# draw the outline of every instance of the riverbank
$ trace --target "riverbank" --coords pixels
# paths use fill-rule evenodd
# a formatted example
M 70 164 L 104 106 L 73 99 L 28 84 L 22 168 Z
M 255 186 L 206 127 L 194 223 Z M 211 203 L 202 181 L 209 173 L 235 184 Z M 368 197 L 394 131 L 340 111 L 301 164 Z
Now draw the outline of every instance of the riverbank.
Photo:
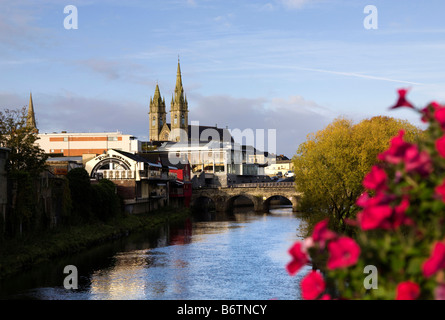
M 186 208 L 175 208 L 167 207 L 148 213 L 133 215 L 126 215 L 115 218 L 107 222 L 99 222 L 83 225 L 64 228 L 63 227 L 43 233 L 17 239 L 8 240 L 1 243 L 0 252 L 0 280 L 21 271 L 28 269 L 37 264 L 58 257 L 75 253 L 101 243 L 122 237 L 128 236 L 131 233 L 155 228 L 165 223 L 184 220 L 191 215 L 190 210 Z

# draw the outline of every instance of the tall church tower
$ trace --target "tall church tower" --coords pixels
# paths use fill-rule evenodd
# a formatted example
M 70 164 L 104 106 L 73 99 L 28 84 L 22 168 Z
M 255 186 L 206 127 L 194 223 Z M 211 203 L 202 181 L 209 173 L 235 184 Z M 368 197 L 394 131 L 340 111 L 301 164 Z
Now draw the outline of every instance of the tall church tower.
M 35 114 L 33 106 L 32 93 L 30 93 L 30 98 L 28 108 L 28 112 L 26 124 L 28 127 L 33 128 L 36 133 L 38 133 L 38 128 L 37 130 L 36 123 Z
M 153 98 L 150 98 L 150 106 L 149 117 L 150 121 L 149 128 L 149 137 L 150 141 L 160 141 L 160 133 L 163 127 L 166 122 L 165 98 L 161 98 L 161 96 L 158 84 L 157 83 L 155 90 Z
M 175 92 L 172 98 L 171 105 L 170 116 L 171 114 L 171 140 L 176 141 L 180 141 L 180 134 L 183 133 L 188 134 L 188 104 L 187 99 L 184 93 L 182 82 L 180 65 L 179 58 L 178 63 L 176 83 Z

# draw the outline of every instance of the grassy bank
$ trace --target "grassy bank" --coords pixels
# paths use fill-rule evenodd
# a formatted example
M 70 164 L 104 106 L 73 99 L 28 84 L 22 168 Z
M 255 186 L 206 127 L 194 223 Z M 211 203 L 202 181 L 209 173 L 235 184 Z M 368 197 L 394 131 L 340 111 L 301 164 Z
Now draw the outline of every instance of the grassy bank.
M 60 228 L 41 234 L 23 237 L 19 239 L 8 240 L 0 243 L 0 279 L 10 276 L 17 272 L 24 270 L 44 261 L 54 258 L 78 252 L 104 242 L 121 237 L 126 236 L 130 233 L 155 228 L 167 222 L 171 222 L 183 220 L 190 215 L 190 210 L 183 208 L 164 208 L 157 211 L 145 214 L 119 216 L 107 222 L 97 222 L 74 227 Z

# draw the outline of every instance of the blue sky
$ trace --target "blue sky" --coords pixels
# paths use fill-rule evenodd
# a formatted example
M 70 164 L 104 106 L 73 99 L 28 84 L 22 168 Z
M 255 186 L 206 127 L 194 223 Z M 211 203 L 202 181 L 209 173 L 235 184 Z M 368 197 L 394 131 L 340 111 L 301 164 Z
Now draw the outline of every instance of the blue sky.
M 277 129 L 277 152 L 292 157 L 307 134 L 321 129 L 336 117 L 344 116 L 357 121 L 377 115 L 387 115 L 408 120 L 416 125 L 420 125 L 417 115 L 407 110 L 388 111 L 388 107 L 396 101 L 396 88 L 411 87 L 409 98 L 420 107 L 433 100 L 445 102 L 445 24 L 443 20 L 444 0 L 270 0 L 266 1 L 198 0 L 129 1 L 106 0 L 94 1 L 24 0 L 8 1 L 0 0 L 0 108 L 17 108 L 28 104 L 29 94 L 32 90 L 38 126 L 41 133 L 65 130 L 70 132 L 119 131 L 148 141 L 148 103 L 158 82 L 168 108 L 175 83 L 178 54 L 180 58 L 184 86 L 189 103 L 189 121 L 235 129 Z M 76 5 L 78 12 L 78 30 L 65 30 L 63 23 L 66 15 L 63 10 L 66 5 Z M 364 29 L 364 7 L 373 4 L 378 10 L 378 30 Z

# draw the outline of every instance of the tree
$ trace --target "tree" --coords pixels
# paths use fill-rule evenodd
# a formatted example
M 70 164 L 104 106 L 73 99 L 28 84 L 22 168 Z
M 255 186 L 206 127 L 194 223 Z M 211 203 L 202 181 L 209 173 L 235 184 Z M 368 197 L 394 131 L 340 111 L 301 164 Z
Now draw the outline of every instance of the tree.
M 7 171 L 11 173 L 22 172 L 26 172 L 32 177 L 36 177 L 45 169 L 47 157 L 44 152 L 35 142 L 39 139 L 35 128 L 27 125 L 27 117 L 26 106 L 20 109 L 12 110 L 6 109 L 4 112 L 0 111 L 0 146 L 8 148 L 11 150 L 8 158 L 7 167 Z
M 87 222 L 90 220 L 92 211 L 92 189 L 89 175 L 87 171 L 83 168 L 74 168 L 68 172 L 67 177 L 69 182 L 69 186 L 71 193 L 71 198 L 72 202 L 73 212 L 72 222 L 75 223 Z
M 34 220 L 38 215 L 38 202 L 35 187 L 35 180 L 46 167 L 46 161 L 47 157 L 44 152 L 35 142 L 38 140 L 37 131 L 34 126 L 28 126 L 26 107 L 20 109 L 0 111 L 0 146 L 10 149 L 6 169 L 14 191 L 11 202 L 12 212 L 8 219 L 7 228 L 12 236 L 18 231 L 21 235 L 24 230 L 33 228 L 37 225 Z
M 111 218 L 115 217 L 122 212 L 122 208 L 120 199 L 116 191 L 116 185 L 111 181 L 107 179 L 102 179 L 96 184 L 92 184 L 92 189 L 94 201 L 92 203 L 92 209 L 95 217 L 103 221 L 106 221 Z
M 336 228 L 344 228 L 344 220 L 353 216 L 358 209 L 354 203 L 364 190 L 362 183 L 364 176 L 377 161 L 377 155 L 388 147 L 390 139 L 402 129 L 406 131 L 406 140 L 415 141 L 422 131 L 406 121 L 381 116 L 364 120 L 354 125 L 350 119 L 338 118 L 324 129 L 308 136 L 307 141 L 300 145 L 296 154 L 293 159 L 295 171 L 295 180 L 298 191 L 304 194 L 299 204 L 299 211 L 313 214 L 318 213 L 331 216 Z

